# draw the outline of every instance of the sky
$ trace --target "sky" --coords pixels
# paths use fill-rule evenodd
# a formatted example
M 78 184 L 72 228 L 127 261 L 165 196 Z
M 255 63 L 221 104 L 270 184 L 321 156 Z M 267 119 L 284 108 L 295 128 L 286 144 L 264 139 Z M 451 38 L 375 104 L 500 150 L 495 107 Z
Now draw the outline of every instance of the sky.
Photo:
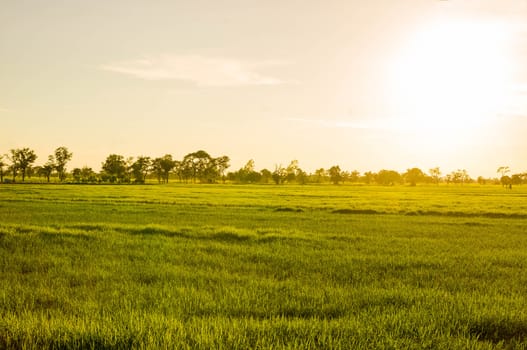
M 229 155 L 233 171 L 253 158 L 257 169 L 286 166 L 295 158 L 306 172 L 338 165 L 344 170 L 373 171 L 392 169 L 402 172 L 414 166 L 426 170 L 438 166 L 444 174 L 463 168 L 472 176 L 495 177 L 498 166 L 509 166 L 512 172 L 527 172 L 527 0 L 223 0 L 219 1 L 141 0 L 0 0 L 0 155 L 14 148 L 31 147 L 38 154 L 37 164 L 44 163 L 56 147 L 66 146 L 74 153 L 69 168 L 88 165 L 97 171 L 108 154 L 160 156 L 170 153 L 177 159 L 202 148 L 214 156 Z

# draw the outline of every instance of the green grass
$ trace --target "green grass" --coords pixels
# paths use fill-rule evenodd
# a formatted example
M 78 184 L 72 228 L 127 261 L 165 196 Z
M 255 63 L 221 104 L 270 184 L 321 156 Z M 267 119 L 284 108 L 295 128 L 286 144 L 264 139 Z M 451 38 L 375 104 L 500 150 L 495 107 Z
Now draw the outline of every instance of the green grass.
M 307 349 L 389 348 L 394 349 L 464 349 L 527 348 L 527 187 L 510 190 L 489 186 L 370 187 L 366 186 L 143 186 L 1 185 L 0 196 L 0 348 L 142 348 L 221 349 L 274 348 Z

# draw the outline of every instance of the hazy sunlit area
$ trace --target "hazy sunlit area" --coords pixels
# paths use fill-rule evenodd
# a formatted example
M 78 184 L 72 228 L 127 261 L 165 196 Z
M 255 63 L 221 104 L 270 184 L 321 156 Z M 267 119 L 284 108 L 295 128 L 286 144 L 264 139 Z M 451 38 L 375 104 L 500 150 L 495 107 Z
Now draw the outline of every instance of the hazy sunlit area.
M 257 168 L 270 168 L 296 159 L 308 171 L 337 164 L 345 170 L 374 171 L 385 168 L 401 171 L 412 167 L 429 168 L 438 166 L 446 172 L 466 168 L 472 175 L 496 176 L 496 167 L 507 164 L 515 172 L 525 171 L 527 120 L 527 3 L 523 0 L 465 0 L 339 1 L 323 2 L 275 1 L 255 2 L 159 1 L 66 2 L 54 1 L 3 1 L 0 13 L 0 110 L 3 131 L 0 146 L 4 153 L 15 147 L 32 147 L 42 158 L 63 144 L 75 154 L 71 165 L 97 168 L 111 152 L 128 156 L 173 154 L 178 157 L 198 149 L 230 156 L 234 169 L 254 158 Z
M 0 0 L 0 349 L 395 349 L 527 349 L 527 0 Z

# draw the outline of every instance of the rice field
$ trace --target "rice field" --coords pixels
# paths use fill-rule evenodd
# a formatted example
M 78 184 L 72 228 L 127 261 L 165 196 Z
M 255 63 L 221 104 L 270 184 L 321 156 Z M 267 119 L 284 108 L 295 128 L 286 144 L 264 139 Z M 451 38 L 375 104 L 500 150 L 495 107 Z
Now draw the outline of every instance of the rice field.
M 193 349 L 527 349 L 527 188 L 504 189 L 498 186 L 439 186 L 405 187 L 356 186 L 293 186 L 189 185 L 173 184 L 136 186 L 72 185 L 0 185 L 0 348 L 49 349 L 89 348 L 94 349 L 162 348 Z

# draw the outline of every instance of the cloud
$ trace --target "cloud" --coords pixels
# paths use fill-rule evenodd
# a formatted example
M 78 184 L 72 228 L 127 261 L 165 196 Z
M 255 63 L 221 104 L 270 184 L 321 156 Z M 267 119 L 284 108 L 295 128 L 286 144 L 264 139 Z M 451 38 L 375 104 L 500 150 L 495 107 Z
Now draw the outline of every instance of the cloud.
M 10 112 L 10 110 L 6 108 L 3 108 L 1 105 L 0 107 L 0 113 L 5 112 Z
M 146 80 L 180 80 L 190 82 L 198 86 L 209 87 L 225 87 L 248 86 L 277 85 L 286 83 L 282 79 L 258 73 L 258 69 L 281 64 L 283 62 L 266 61 L 251 62 L 219 57 L 209 57 L 198 55 L 162 55 L 150 56 L 140 59 L 116 62 L 103 65 L 101 69 L 127 75 Z

